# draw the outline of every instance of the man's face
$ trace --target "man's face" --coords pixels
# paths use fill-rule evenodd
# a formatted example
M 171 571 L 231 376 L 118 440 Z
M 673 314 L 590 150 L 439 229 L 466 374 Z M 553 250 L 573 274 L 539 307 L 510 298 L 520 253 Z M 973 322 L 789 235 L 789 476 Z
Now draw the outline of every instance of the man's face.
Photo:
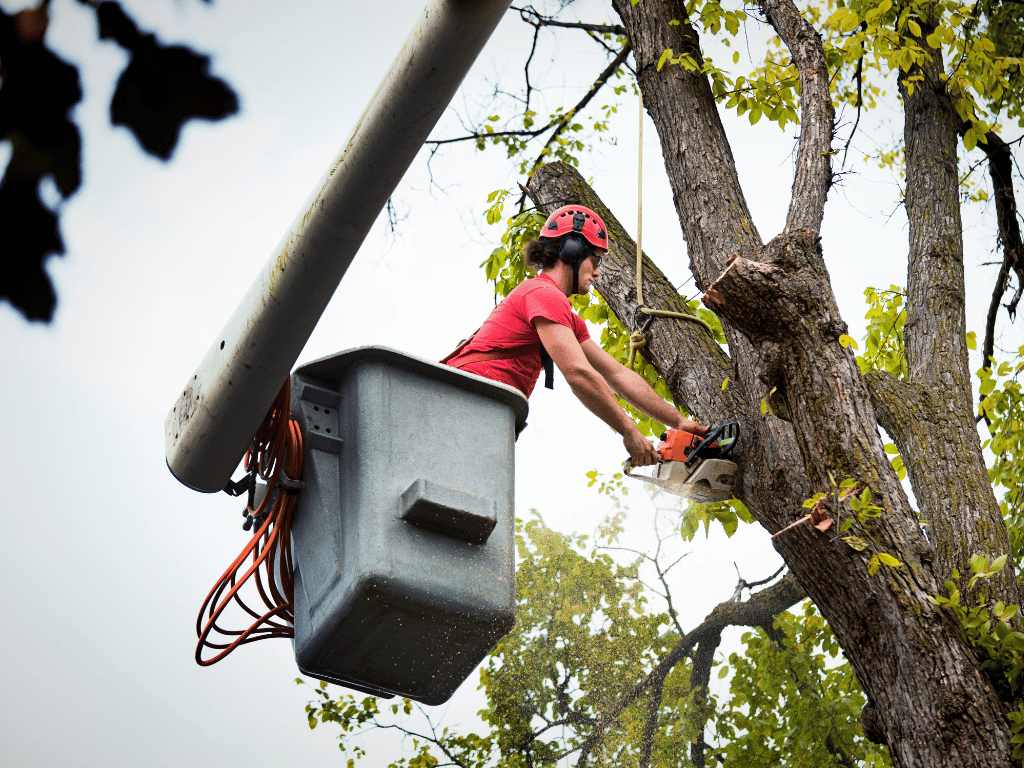
M 586 294 L 589 290 L 592 284 L 600 275 L 600 264 L 603 253 L 600 251 L 592 250 L 590 255 L 580 264 L 578 285 L 580 294 Z

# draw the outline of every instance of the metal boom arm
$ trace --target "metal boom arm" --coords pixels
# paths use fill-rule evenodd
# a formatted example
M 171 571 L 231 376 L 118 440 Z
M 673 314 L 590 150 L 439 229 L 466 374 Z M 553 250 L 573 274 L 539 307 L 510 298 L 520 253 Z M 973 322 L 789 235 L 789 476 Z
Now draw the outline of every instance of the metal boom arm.
M 310 203 L 257 278 L 183 390 L 164 423 L 167 466 L 179 481 L 197 491 L 216 492 L 224 487 L 369 230 L 510 4 L 510 0 L 429 0 L 421 18 L 392 65 Z

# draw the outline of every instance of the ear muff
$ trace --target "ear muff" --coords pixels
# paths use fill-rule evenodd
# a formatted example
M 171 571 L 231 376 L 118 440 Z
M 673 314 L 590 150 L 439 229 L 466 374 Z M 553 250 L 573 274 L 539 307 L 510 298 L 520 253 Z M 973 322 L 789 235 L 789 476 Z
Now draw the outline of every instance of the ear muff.
M 590 247 L 583 236 L 574 232 L 563 236 L 559 252 L 559 259 L 571 265 L 573 269 L 573 278 L 572 293 L 577 294 L 579 287 L 579 268 L 585 258 L 589 255 Z

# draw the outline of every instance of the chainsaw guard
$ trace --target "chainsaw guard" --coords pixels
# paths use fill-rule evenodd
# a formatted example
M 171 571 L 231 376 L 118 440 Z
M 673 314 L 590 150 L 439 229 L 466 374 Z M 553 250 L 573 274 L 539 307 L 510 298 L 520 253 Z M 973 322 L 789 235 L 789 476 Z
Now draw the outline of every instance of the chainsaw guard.
M 734 462 L 722 459 L 706 459 L 698 465 L 694 471 L 683 483 L 678 486 L 678 490 L 666 486 L 666 490 L 699 503 L 723 501 L 733 497 L 735 477 L 738 468 Z
M 701 503 L 721 501 L 732 498 L 736 474 L 738 469 L 734 462 L 722 459 L 704 459 L 692 470 L 682 462 L 669 461 L 658 464 L 654 476 L 648 476 L 634 473 L 628 461 L 624 467 L 624 471 L 627 476 L 650 483 L 672 494 Z

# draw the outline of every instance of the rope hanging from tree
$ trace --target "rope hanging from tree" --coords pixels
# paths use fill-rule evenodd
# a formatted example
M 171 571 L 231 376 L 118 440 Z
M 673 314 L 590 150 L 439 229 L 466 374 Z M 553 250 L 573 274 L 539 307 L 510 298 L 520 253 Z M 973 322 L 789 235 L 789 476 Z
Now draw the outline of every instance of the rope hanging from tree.
M 635 283 L 637 311 L 647 317 L 630 336 L 627 366 L 633 368 L 637 352 L 647 345 L 646 333 L 655 317 L 662 317 L 680 319 L 698 324 L 703 327 L 717 344 L 717 338 L 712 327 L 698 316 L 682 312 L 654 308 L 646 306 L 643 294 L 643 254 L 642 250 L 643 196 L 643 169 L 644 113 L 642 95 L 638 90 L 638 159 L 637 182 L 637 226 Z

